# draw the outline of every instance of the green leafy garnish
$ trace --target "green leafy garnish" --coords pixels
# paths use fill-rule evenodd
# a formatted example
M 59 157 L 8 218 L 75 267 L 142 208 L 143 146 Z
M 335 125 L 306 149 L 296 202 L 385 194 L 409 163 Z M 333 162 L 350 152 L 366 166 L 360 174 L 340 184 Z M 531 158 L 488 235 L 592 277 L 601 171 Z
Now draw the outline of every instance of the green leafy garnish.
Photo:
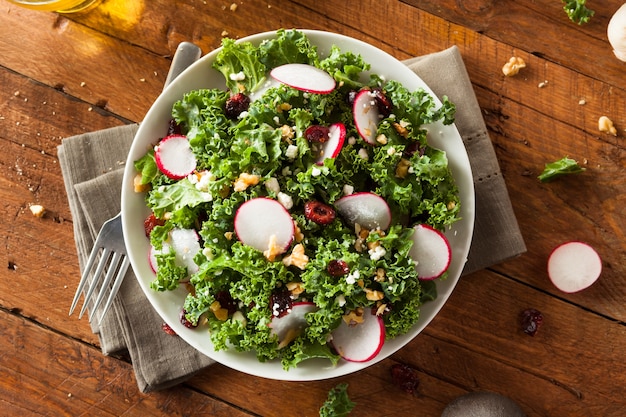
M 329 391 L 328 398 L 319 411 L 319 417 L 344 417 L 348 415 L 356 405 L 355 403 L 351 401 L 347 393 L 348 384 L 342 383 Z
M 570 20 L 580 25 L 588 22 L 595 12 L 592 10 L 586 7 L 586 0 L 562 0 L 565 5 L 563 8 Z
M 576 162 L 576 161 L 567 157 L 561 159 L 551 163 L 546 164 L 544 170 L 537 178 L 542 182 L 548 182 L 553 180 L 563 175 L 580 173 L 586 170 L 582 167 Z

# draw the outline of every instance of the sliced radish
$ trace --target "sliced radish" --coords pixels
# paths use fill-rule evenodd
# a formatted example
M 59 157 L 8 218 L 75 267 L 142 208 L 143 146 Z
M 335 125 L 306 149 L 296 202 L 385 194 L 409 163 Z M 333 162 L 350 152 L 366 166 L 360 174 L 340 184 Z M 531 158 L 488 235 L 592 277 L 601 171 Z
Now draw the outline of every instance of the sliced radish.
M 242 204 L 238 209 L 235 215 L 234 226 L 237 236 L 241 242 L 260 251 L 266 251 L 270 249 L 270 241 L 276 240 L 273 244 L 282 250 L 282 252 L 286 251 L 293 239 L 295 231 L 294 222 L 289 213 L 282 204 L 275 200 L 263 197 L 259 197 L 250 200 Z
M 363 322 L 355 325 L 348 325 L 343 319 L 341 323 L 332 333 L 332 337 L 331 344 L 340 356 L 346 360 L 353 362 L 366 362 L 374 358 L 381 350 L 384 344 L 385 338 L 385 328 L 382 318 L 374 314 L 372 308 L 365 308 L 363 314 Z
M 164 252 L 168 250 L 169 246 L 168 244 L 164 242 L 163 245 L 163 249 L 159 250 L 157 250 L 154 246 L 150 245 L 149 250 L 148 258 L 150 266 L 153 272 L 156 274 L 158 270 L 157 255 Z
M 353 103 L 353 116 L 356 128 L 360 136 L 370 145 L 376 145 L 377 127 L 380 120 L 380 115 L 375 98 L 369 90 L 361 90 L 356 96 Z
M 185 178 L 195 170 L 197 162 L 196 158 L 190 146 L 188 139 L 183 135 L 171 135 L 162 139 L 155 148 L 155 158 L 157 166 L 167 177 L 177 180 Z
M 194 261 L 196 254 L 201 251 L 200 240 L 196 231 L 192 229 L 183 229 L 177 228 L 170 231 L 168 241 L 162 242 L 162 248 L 158 251 L 154 246 L 150 245 L 148 256 L 151 269 L 156 273 L 158 270 L 157 255 L 167 253 L 172 249 L 175 251 L 175 265 L 187 268 L 188 274 L 192 274 L 198 271 L 199 267 Z
M 390 208 L 386 201 L 381 197 L 371 192 L 359 192 L 342 197 L 335 202 L 335 206 L 340 215 L 352 226 L 358 224 L 363 228 L 370 230 L 378 229 L 385 230 L 390 226 L 392 217 Z
M 270 74 L 274 79 L 295 89 L 307 92 L 321 94 L 327 94 L 334 90 L 336 83 L 333 77 L 323 70 L 311 65 L 305 64 L 294 63 L 282 65 L 271 70 Z
M 416 265 L 416 270 L 418 274 L 418 278 L 422 280 L 431 280 L 440 277 L 448 268 L 451 261 L 452 252 L 448 240 L 445 235 L 441 232 L 428 225 L 422 224 L 414 226 L 414 232 L 412 236 L 413 244 L 409 253 Z
M 201 249 L 200 244 L 199 237 L 196 231 L 192 229 L 181 229 L 177 228 L 170 231 L 169 236 L 170 240 L 169 242 L 176 254 L 176 262 L 178 265 L 186 267 L 189 274 L 192 274 L 198 271 L 199 267 L 194 261 L 194 258 Z
M 570 241 L 562 244 L 555 248 L 550 255 L 548 261 L 548 274 L 553 284 L 560 290 L 567 293 L 572 293 L 580 291 L 592 285 L 600 276 L 602 269 L 602 262 L 598 253 L 592 247 L 585 243 L 577 241 Z
M 279 316 L 274 316 L 269 325 L 272 330 L 270 332 L 278 337 L 279 344 L 279 348 L 282 348 L 295 339 L 307 325 L 306 314 L 316 311 L 318 308 L 313 302 L 297 302 L 292 305 L 291 310 L 286 314 Z
M 322 144 L 321 148 L 315 163 L 319 165 L 323 165 L 323 161 L 328 158 L 336 158 L 339 154 L 344 144 L 346 133 L 346 129 L 343 123 L 338 122 L 333 124 L 329 128 L 329 137 L 327 141 Z

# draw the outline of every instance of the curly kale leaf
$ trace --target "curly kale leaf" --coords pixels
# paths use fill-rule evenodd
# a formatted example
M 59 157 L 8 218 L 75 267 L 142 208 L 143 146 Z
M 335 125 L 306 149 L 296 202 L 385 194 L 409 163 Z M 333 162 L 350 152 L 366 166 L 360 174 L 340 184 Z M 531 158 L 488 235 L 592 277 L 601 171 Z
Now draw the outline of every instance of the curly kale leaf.
M 586 0 L 562 0 L 565 5 L 563 8 L 570 20 L 580 25 L 588 22 L 595 12 L 592 10 L 586 7 Z

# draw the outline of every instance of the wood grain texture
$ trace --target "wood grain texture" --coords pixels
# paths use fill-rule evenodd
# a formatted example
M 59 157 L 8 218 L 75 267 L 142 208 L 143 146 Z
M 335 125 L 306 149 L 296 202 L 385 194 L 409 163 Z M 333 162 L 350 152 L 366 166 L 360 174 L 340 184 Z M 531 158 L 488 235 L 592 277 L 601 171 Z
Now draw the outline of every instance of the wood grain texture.
M 5 415 L 118 415 L 315 416 L 330 389 L 342 381 L 348 383 L 350 396 L 357 404 L 353 415 L 405 416 L 410 415 L 439 416 L 449 401 L 464 393 L 483 390 L 500 392 L 519 402 L 529 416 L 621 416 L 626 405 L 622 390 L 626 385 L 623 350 L 626 345 L 626 281 L 626 180 L 624 64 L 614 58 L 605 36 L 607 20 L 622 2 L 611 0 L 590 6 L 597 12 L 589 24 L 578 26 L 567 19 L 558 0 L 515 1 L 511 0 L 360 1 L 358 10 L 347 0 L 324 2 L 310 0 L 244 1 L 155 0 L 147 1 L 107 0 L 90 14 L 65 16 L 22 9 L 4 2 L 0 9 L 0 201 L 6 215 L 0 217 L 1 236 L 0 305 L 0 403 Z M 388 359 L 357 374 L 327 381 L 292 383 L 250 377 L 217 364 L 180 386 L 153 394 L 139 394 L 127 358 L 103 357 L 87 322 L 66 315 L 79 276 L 71 219 L 55 149 L 66 136 L 140 121 L 161 90 L 173 52 L 180 41 L 195 41 L 206 53 L 219 46 L 223 35 L 239 38 L 280 28 L 298 27 L 334 31 L 368 42 L 401 59 L 458 46 L 465 61 L 529 251 L 520 257 L 463 278 L 443 310 L 418 338 Z M 603 257 L 604 274 L 594 286 L 578 294 L 563 294 L 553 287 L 546 274 L 546 260 L 553 247 L 565 240 L 583 240 L 594 246 Z M 544 164 L 568 155 L 580 161 L 588 171 L 547 184 L 536 180 Z M 396 363 L 407 363 L 419 371 L 420 385 L 417 394 L 411 397 L 392 383 L 389 369 Z M 519 313 L 529 306 L 543 311 L 545 320 L 535 338 L 520 332 Z M 504 77 L 500 68 L 512 55 L 524 58 L 528 65 L 516 77 Z M 596 120 L 606 114 L 619 129 L 616 137 L 599 132 Z M 48 210 L 44 218 L 35 218 L 27 207 L 36 202 Z

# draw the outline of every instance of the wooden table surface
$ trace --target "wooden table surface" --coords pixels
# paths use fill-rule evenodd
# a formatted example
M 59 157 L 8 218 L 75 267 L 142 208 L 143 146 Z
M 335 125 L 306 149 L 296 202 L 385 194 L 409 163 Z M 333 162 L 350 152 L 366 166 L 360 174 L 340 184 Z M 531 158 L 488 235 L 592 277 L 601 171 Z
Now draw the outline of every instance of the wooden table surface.
M 236 0 L 107 0 L 97 9 L 81 16 L 30 11 L 0 1 L 0 191 L 2 244 L 0 278 L 0 408 L 5 415 L 88 416 L 315 416 L 332 387 L 346 381 L 356 416 L 439 416 L 452 399 L 472 391 L 494 391 L 515 399 L 529 416 L 626 416 L 626 224 L 625 220 L 626 192 L 626 65 L 615 58 L 605 35 L 609 19 L 622 2 L 617 0 L 588 1 L 595 14 L 589 23 L 580 26 L 568 20 L 560 0 L 416 0 L 396 1 Z M 216 365 L 174 388 L 146 395 L 138 391 L 129 360 L 103 356 L 86 320 L 67 315 L 79 274 L 71 217 L 56 153 L 62 139 L 76 134 L 140 121 L 161 89 L 174 51 L 181 40 L 195 42 L 206 53 L 219 46 L 222 36 L 239 37 L 265 31 L 292 27 L 329 30 L 367 41 L 401 59 L 438 51 L 455 44 L 460 48 L 486 121 L 528 249 L 523 256 L 462 278 L 448 303 L 423 333 L 393 356 L 359 373 L 337 379 L 314 382 L 281 382 L 253 377 Z M 604 269 L 599 281 L 583 292 L 568 295 L 556 289 L 547 278 L 546 259 L 555 246 L 570 239 L 589 242 L 602 256 Z M 586 166 L 586 172 L 544 185 L 536 179 L 545 164 L 567 155 Z M 419 370 L 420 385 L 416 395 L 408 395 L 391 382 L 390 367 L 400 362 Z M 521 310 L 534 307 L 543 313 L 544 323 L 534 338 L 523 333 L 517 320 Z M 500 68 L 512 56 L 522 57 L 528 65 L 516 77 L 504 77 Z M 598 131 L 598 117 L 607 115 L 617 126 L 617 136 Z M 44 205 L 47 215 L 37 219 L 28 208 L 32 204 Z

